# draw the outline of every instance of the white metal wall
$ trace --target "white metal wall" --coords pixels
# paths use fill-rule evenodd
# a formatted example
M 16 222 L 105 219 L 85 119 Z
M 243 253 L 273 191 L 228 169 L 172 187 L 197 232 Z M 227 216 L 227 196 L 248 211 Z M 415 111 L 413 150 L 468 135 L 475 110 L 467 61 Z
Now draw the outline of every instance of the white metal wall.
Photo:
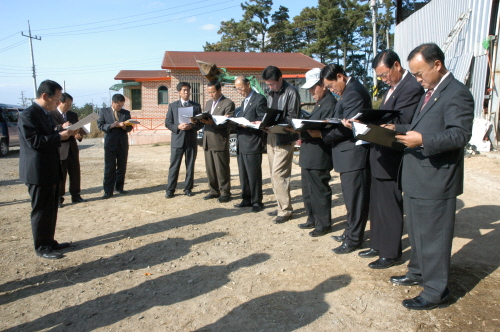
M 474 96 L 476 107 L 475 113 L 478 118 L 481 113 L 485 90 L 485 80 L 487 74 L 485 51 L 481 44 L 488 35 L 491 13 L 492 0 L 434 0 L 396 26 L 394 51 L 398 53 L 404 65 L 407 69 L 406 57 L 415 47 L 423 43 L 435 42 L 439 47 L 443 45 L 461 14 L 471 9 L 469 19 L 452 43 L 445 55 L 447 68 L 452 72 L 457 79 L 463 82 L 469 75 L 472 56 L 475 56 L 473 75 L 471 79 L 471 91 Z

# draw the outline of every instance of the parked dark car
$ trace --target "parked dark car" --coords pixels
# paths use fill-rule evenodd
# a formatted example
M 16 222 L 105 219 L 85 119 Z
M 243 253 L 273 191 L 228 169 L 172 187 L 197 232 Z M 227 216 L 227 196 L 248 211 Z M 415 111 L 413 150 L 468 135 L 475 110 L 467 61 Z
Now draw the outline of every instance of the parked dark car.
M 19 146 L 18 127 L 17 121 L 18 123 L 19 113 L 25 108 L 18 105 L 0 104 L 0 157 L 6 156 L 12 146 Z

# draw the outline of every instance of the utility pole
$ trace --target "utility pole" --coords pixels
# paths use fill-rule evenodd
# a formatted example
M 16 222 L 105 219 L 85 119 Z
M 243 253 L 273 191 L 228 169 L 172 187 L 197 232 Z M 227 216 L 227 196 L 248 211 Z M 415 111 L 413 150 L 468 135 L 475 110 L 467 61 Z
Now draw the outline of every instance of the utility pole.
M 22 33 L 21 31 L 22 36 L 27 37 L 29 38 L 31 55 L 32 67 L 33 76 L 34 90 L 34 96 L 36 99 L 37 88 L 36 77 L 36 73 L 34 59 L 32 41 L 32 39 L 41 40 L 41 37 L 36 36 L 32 36 L 31 33 L 30 25 L 28 19 L 29 35 L 24 35 L 23 31 Z
M 374 59 L 377 53 L 377 45 L 376 41 L 377 33 L 376 25 L 377 17 L 377 10 L 378 8 L 377 4 L 377 0 L 370 0 L 370 6 L 372 13 L 372 18 L 373 36 L 372 41 L 373 53 L 373 57 Z M 377 100 L 376 93 L 375 93 L 377 89 L 377 76 L 374 68 L 373 70 L 373 100 L 375 101 Z
M 376 30 L 377 16 L 378 8 L 382 8 L 383 6 L 383 0 L 370 0 L 370 6 L 372 13 L 372 17 L 373 37 L 372 41 L 373 51 L 373 57 L 374 59 L 377 53 L 377 28 Z M 373 90 L 374 92 L 373 97 L 373 101 L 377 100 L 376 94 L 377 88 L 377 78 L 376 73 L 374 68 L 373 73 Z M 389 44 L 389 39 L 388 42 Z

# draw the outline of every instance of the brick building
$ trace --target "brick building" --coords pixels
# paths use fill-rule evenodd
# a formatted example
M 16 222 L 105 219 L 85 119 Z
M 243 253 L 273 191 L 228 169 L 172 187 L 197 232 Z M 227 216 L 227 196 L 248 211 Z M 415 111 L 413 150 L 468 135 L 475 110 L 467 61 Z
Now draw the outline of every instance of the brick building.
M 114 79 L 122 81 L 109 89 L 118 90 L 123 87 L 123 93 L 126 99 L 124 108 L 130 110 L 133 118 L 138 118 L 146 129 L 164 129 L 164 121 L 169 103 L 178 99 L 176 88 L 177 83 L 181 81 L 189 82 L 192 87 L 192 94 L 191 99 L 202 104 L 202 109 L 208 99 L 206 91 L 208 81 L 200 72 L 196 60 L 214 63 L 220 68 L 226 68 L 229 75 L 236 75 L 254 76 L 265 86 L 261 78 L 261 73 L 264 68 L 270 65 L 278 66 L 282 71 L 284 78 L 291 84 L 299 88 L 305 81 L 305 73 L 314 67 L 323 68 L 323 64 L 301 53 L 255 53 L 233 52 L 190 52 L 166 51 L 161 66 L 162 70 L 121 70 Z M 240 106 L 243 98 L 239 95 L 231 84 L 227 84 L 221 89 L 224 95 L 235 102 L 236 106 Z M 310 102 L 311 98 L 308 91 L 300 89 L 302 102 Z

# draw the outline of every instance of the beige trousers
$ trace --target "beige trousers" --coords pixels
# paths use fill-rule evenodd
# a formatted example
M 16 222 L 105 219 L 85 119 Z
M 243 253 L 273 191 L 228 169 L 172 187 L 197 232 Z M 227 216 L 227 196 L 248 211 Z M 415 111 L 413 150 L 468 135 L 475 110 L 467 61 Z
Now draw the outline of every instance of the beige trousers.
M 276 134 L 270 133 L 267 139 L 267 155 L 268 155 L 270 171 L 273 190 L 277 203 L 278 216 L 288 216 L 292 215 L 293 210 L 291 202 L 290 187 L 291 170 L 293 157 L 294 143 L 278 146 L 276 143 Z

